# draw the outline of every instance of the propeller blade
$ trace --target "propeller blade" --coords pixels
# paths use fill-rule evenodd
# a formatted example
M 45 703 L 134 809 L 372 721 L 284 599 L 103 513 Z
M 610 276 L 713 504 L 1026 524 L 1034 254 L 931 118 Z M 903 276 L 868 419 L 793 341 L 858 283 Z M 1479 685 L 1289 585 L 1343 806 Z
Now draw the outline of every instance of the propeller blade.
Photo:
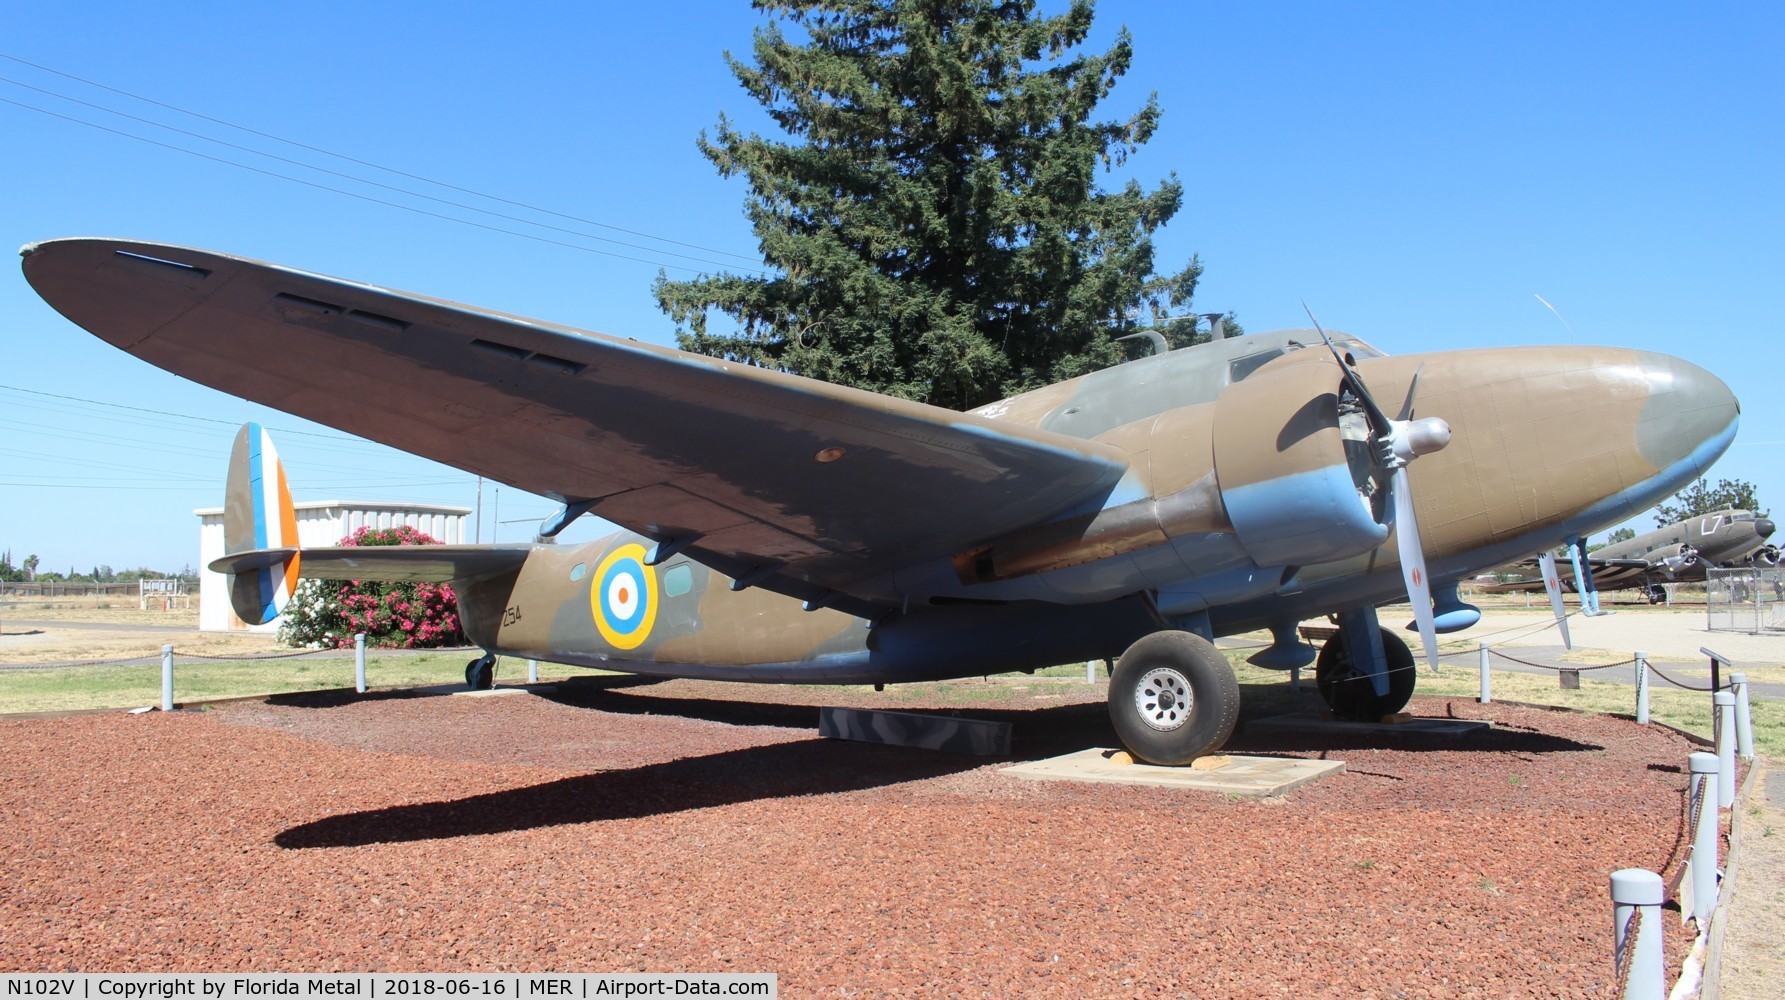
M 1412 418 L 1414 400 L 1417 390 L 1417 386 L 1422 373 L 1423 375 L 1423 362 L 1415 371 L 1410 381 L 1409 387 L 1400 413 L 1396 420 L 1404 422 Z
M 1347 386 L 1364 408 L 1373 432 L 1378 438 L 1387 438 L 1392 432 L 1391 421 L 1378 405 L 1355 370 L 1345 359 L 1305 302 L 1303 300 L 1304 309 L 1340 368 Z
M 1563 600 L 1560 580 L 1557 571 L 1555 553 L 1546 549 L 1539 558 L 1542 575 L 1554 615 L 1564 641 L 1565 648 L 1571 650 L 1572 646 Z
M 1433 605 L 1422 543 L 1416 518 L 1407 467 L 1395 469 L 1393 480 L 1395 511 L 1395 527 L 1399 556 L 1409 600 L 1412 605 L 1427 660 L 1434 673 L 1438 672 L 1438 655 Z

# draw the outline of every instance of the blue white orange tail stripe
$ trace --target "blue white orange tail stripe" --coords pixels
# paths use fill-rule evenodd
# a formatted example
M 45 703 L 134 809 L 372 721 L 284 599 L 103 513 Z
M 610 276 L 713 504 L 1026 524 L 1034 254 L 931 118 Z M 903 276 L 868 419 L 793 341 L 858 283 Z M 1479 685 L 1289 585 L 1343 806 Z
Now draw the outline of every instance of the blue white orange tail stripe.
M 299 544 L 295 513 L 287 479 L 270 436 L 257 423 L 248 423 L 238 432 L 232 452 L 226 492 L 224 523 L 226 553 L 297 548 Z M 271 561 L 261 568 L 233 576 L 230 587 L 232 603 L 238 616 L 252 624 L 261 624 L 276 618 L 295 590 L 299 573 L 299 558 L 294 551 L 288 558 Z

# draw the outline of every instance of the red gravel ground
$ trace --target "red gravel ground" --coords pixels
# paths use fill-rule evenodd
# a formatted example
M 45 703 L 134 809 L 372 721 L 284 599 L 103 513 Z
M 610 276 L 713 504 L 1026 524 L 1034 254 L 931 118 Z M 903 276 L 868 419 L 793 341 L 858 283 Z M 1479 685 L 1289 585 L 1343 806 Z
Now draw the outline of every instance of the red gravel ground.
M 980 758 L 816 739 L 814 703 L 838 699 L 873 707 L 875 695 L 681 682 L 618 684 L 550 697 L 297 696 L 185 713 L 0 722 L 7 777 L 0 792 L 0 969 L 11 971 L 763 971 L 779 973 L 782 996 L 961 995 L 1408 997 L 1611 996 L 1608 874 L 1619 867 L 1667 868 L 1680 838 L 1685 738 L 1614 719 L 1466 701 L 1415 700 L 1418 714 L 1493 718 L 1496 731 L 1461 741 L 1239 734 L 1230 749 L 1345 759 L 1347 773 L 1263 803 L 1181 790 L 1017 781 Z M 1012 720 L 1021 760 L 1114 742 L 1101 704 L 1072 704 L 994 681 L 956 704 L 974 717 Z M 1665 921 L 1676 961 L 1684 940 L 1672 902 Z

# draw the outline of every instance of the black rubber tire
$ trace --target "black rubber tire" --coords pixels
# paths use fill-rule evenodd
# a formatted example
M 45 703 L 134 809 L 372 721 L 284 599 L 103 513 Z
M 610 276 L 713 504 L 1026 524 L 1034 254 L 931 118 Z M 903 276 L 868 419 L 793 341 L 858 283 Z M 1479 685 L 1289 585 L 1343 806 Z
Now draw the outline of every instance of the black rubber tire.
M 1180 766 L 1218 750 L 1230 737 L 1237 722 L 1240 700 L 1239 688 L 1230 664 L 1208 640 L 1186 631 L 1160 631 L 1138 640 L 1120 657 L 1111 675 L 1108 704 L 1112 722 L 1123 743 L 1136 758 L 1155 765 Z M 1190 696 L 1181 720 L 1174 717 L 1163 722 L 1175 728 L 1161 729 L 1150 723 L 1137 699 L 1142 683 L 1150 677 L 1171 676 L 1158 671 L 1172 671 Z M 1174 707 L 1185 704 L 1173 699 Z
M 1658 585 L 1650 585 L 1647 592 L 1648 601 L 1652 605 L 1663 604 L 1667 599 L 1667 594 L 1664 588 Z
M 493 690 L 496 658 L 488 654 L 468 662 L 465 675 L 467 687 L 472 690 Z
M 1379 697 L 1367 676 L 1356 672 L 1342 631 L 1324 643 L 1316 663 L 1316 680 L 1320 695 L 1337 717 L 1351 721 L 1376 722 L 1404 708 L 1412 696 L 1416 681 L 1413 656 L 1405 642 L 1385 627 L 1380 632 L 1388 668 L 1388 694 Z

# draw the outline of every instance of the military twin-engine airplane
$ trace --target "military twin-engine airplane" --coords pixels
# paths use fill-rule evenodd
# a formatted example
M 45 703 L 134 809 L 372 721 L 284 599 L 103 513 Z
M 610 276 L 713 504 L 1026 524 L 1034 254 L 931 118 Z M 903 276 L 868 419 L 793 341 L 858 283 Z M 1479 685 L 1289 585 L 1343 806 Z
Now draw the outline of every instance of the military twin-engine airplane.
M 961 413 L 730 362 L 190 248 L 101 239 L 63 239 L 23 247 L 23 272 L 62 315 L 123 350 L 189 379 L 563 502 L 544 536 L 591 510 L 627 530 L 578 547 L 524 544 L 296 550 L 278 501 L 287 491 L 262 433 L 246 431 L 228 505 L 231 554 L 212 565 L 230 574 L 238 614 L 265 621 L 296 577 L 451 580 L 467 634 L 487 651 L 653 675 L 773 682 L 884 683 L 987 674 L 1119 654 L 1108 701 L 1117 733 L 1141 759 L 1177 765 L 1220 747 L 1236 725 L 1239 689 L 1213 638 L 1268 626 L 1278 640 L 1254 660 L 1286 670 L 1315 658 L 1294 632 L 1299 619 L 1336 613 L 1341 632 L 1319 652 L 1321 689 L 1339 712 L 1368 718 L 1400 709 L 1413 690 L 1413 656 L 1373 607 L 1410 596 L 1431 658 L 1434 631 L 1469 627 L 1479 613 L 1458 601 L 1454 581 L 1531 552 L 1571 542 L 1640 512 L 1702 474 L 1733 440 L 1740 410 L 1728 387 L 1702 368 L 1666 355 L 1602 347 L 1498 348 L 1388 357 L 1352 337 L 1309 329 L 1243 336 L 1153 356 Z
M 1768 541 L 1776 527 L 1769 517 L 1746 510 L 1730 508 L 1688 518 L 1624 541 L 1612 543 L 1576 559 L 1591 574 L 1590 578 L 1560 579 L 1563 589 L 1579 591 L 1583 580 L 1590 591 L 1644 588 L 1652 604 L 1667 598 L 1662 583 L 1703 581 L 1707 568 L 1772 567 L 1780 564 L 1780 549 Z M 1546 588 L 1542 580 L 1493 583 L 1482 589 L 1497 592 L 1537 591 Z

